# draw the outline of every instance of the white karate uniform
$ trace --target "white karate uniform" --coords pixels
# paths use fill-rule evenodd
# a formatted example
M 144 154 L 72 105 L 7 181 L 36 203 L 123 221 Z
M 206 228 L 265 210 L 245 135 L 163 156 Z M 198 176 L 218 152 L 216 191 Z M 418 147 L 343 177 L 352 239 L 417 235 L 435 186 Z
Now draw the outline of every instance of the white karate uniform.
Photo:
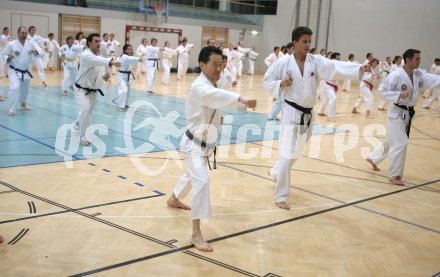
M 106 58 L 96 55 L 89 49 L 85 49 L 80 56 L 80 64 L 79 73 L 76 82 L 79 85 L 83 88 L 96 89 L 103 81 L 102 77 L 104 76 L 105 67 L 109 67 L 108 65 L 112 59 L 111 57 Z M 78 119 L 73 123 L 80 127 L 81 137 L 81 141 L 88 140 L 84 134 L 91 123 L 91 114 L 96 101 L 96 94 L 99 92 L 91 92 L 87 94 L 86 90 L 75 87 L 74 91 L 78 106 Z
M 165 47 L 163 52 L 162 55 L 162 67 L 163 69 L 162 84 L 166 85 L 169 83 L 170 75 L 170 71 L 172 64 L 173 56 L 175 56 L 177 55 L 177 51 L 173 49 L 166 47 Z
M 440 68 L 440 66 L 438 66 L 434 63 L 433 63 L 430 69 L 430 73 L 435 74 L 436 74 L 437 68 Z M 424 94 L 424 98 L 429 98 L 432 92 L 432 90 L 430 89 L 426 89 L 428 90 L 425 90 Z
M 241 57 L 238 64 L 238 76 L 242 76 L 243 68 L 243 63 L 245 55 L 251 51 L 251 48 L 242 48 L 240 45 L 239 47 L 238 45 L 237 50 L 241 55 Z
M 320 105 L 318 109 L 318 113 L 324 113 L 326 104 L 328 103 L 329 107 L 328 115 L 326 116 L 330 119 L 333 119 L 335 114 L 336 98 L 336 96 L 337 90 L 333 87 L 334 86 L 338 87 L 338 81 L 336 80 L 331 80 L 329 81 L 325 81 L 324 87 L 322 92 L 321 94 Z M 334 85 L 333 86 L 329 85 L 330 84 Z
M 269 67 L 265 74 L 263 81 L 263 85 L 269 92 L 271 96 L 283 96 L 285 100 L 293 102 L 302 107 L 311 109 L 316 104 L 317 96 L 316 86 L 320 78 L 328 80 L 343 80 L 347 78 L 359 78 L 359 73 L 360 65 L 327 59 L 318 55 L 307 54 L 302 75 L 293 55 L 287 55 L 280 59 Z M 275 192 L 275 198 L 277 203 L 282 202 L 287 200 L 290 192 L 290 174 L 291 168 L 295 160 L 299 158 L 303 151 L 307 140 L 311 134 L 312 130 L 311 121 L 309 129 L 306 124 L 313 119 L 313 110 L 310 114 L 306 114 L 286 103 L 283 108 L 283 114 L 280 131 L 278 160 L 274 167 L 269 171 L 272 178 L 277 184 Z M 281 80 L 289 75 L 293 76 L 293 83 L 290 87 L 284 88 L 280 87 Z M 303 117 L 305 126 L 300 125 L 302 115 Z
M 228 58 L 227 63 L 227 67 L 232 76 L 232 81 L 235 81 L 237 77 L 239 65 L 239 59 L 240 61 L 242 55 L 237 51 L 233 50 L 234 49 L 230 50 L 228 48 L 224 48 L 226 49 L 223 49 L 223 55 L 226 55 Z
M 45 54 L 43 59 L 43 63 L 44 69 L 55 67 L 56 67 L 56 64 L 54 63 L 55 59 L 55 52 L 61 47 L 55 39 L 51 40 L 48 38 L 46 38 L 44 44 L 45 46 L 44 51 L 45 49 Z
M 141 58 L 142 62 L 137 65 L 136 76 L 140 76 L 141 73 L 147 71 L 146 61 L 146 57 L 148 45 L 146 46 L 145 46 L 142 44 L 138 46 L 138 47 L 136 50 L 136 55 Z
M 217 88 L 223 89 L 227 89 L 228 85 L 232 84 L 233 82 L 232 78 L 232 74 L 229 72 L 227 68 L 224 68 L 220 75 L 220 79 L 216 82 Z
M 440 113 L 440 89 L 434 89 L 431 96 L 426 99 L 422 105 L 423 108 L 429 108 L 429 107 L 436 99 L 438 100 L 438 104 L 437 109 Z M 433 74 L 440 75 L 440 66 L 436 66 L 433 68 L 431 68 L 431 73 Z M 428 91 L 428 89 L 424 92 Z
M 133 65 L 139 62 L 139 57 L 129 56 L 124 54 L 118 59 L 121 64 L 119 69 L 118 82 L 118 95 L 117 104 L 119 108 L 123 108 L 128 107 L 128 103 L 130 88 L 131 83 L 134 81 L 134 76 L 132 72 L 131 72 Z
M 382 77 L 381 84 L 391 72 L 391 69 L 392 65 L 385 62 L 380 65 L 380 68 L 382 72 Z M 386 105 L 387 107 L 387 102 L 382 99 L 381 98 L 378 107 L 381 110 L 385 109 Z
M 69 48 L 70 47 L 66 44 L 59 49 L 58 54 L 60 57 L 64 55 L 63 67 L 64 79 L 63 77 L 62 90 L 67 91 L 69 87 L 73 88 L 76 78 L 78 71 L 77 57 L 83 52 L 84 46 L 78 45 L 73 45 Z
M 406 133 L 406 128 L 409 122 L 409 113 L 408 111 L 394 105 L 391 105 L 387 113 L 387 133 L 386 138 L 383 143 L 376 148 L 368 157 L 373 163 L 377 165 L 388 155 L 389 161 L 389 168 L 388 175 L 390 179 L 403 176 L 407 145 L 409 139 Z M 428 73 L 423 70 L 418 69 L 413 71 L 413 83 L 406 72 L 403 68 L 390 73 L 384 82 L 380 84 L 378 91 L 378 96 L 383 99 L 391 103 L 395 103 L 409 107 L 415 107 L 419 94 L 419 89 L 423 88 L 440 89 L 440 76 Z M 410 95 L 405 99 L 400 99 L 400 95 L 401 91 L 409 91 Z
M 147 91 L 153 91 L 154 82 L 155 80 L 156 70 L 158 69 L 159 63 L 159 53 L 160 49 L 159 47 L 149 46 L 147 49 Z
M 372 88 L 371 90 L 370 87 L 366 82 L 372 84 L 374 79 L 378 78 L 374 76 L 375 72 L 365 72 L 360 83 L 360 95 L 356 102 L 355 101 L 354 108 L 359 109 L 362 103 L 365 102 L 367 107 L 367 111 L 371 111 L 373 108 L 374 100 L 372 92 Z
M 115 40 L 109 40 L 110 44 L 110 56 L 115 59 L 116 59 L 116 55 L 117 47 L 120 47 L 121 43 L 119 41 Z M 115 75 L 116 73 L 117 68 L 115 67 L 113 67 L 112 70 L 112 74 Z
M 18 102 L 26 103 L 28 95 L 32 76 L 30 72 L 31 70 L 32 59 L 36 56 L 43 56 L 44 52 L 34 41 L 27 39 L 23 46 L 21 42 L 17 39 L 8 43 L 2 52 L 2 59 L 5 64 L 7 63 L 8 55 L 12 54 L 16 57 L 10 61 L 8 65 L 9 67 L 8 72 L 10 88 L 9 93 L 9 113 L 15 113 Z M 36 50 L 39 54 L 31 53 L 32 49 Z M 12 67 L 17 69 L 10 68 Z
M 46 78 L 43 61 L 44 55 L 40 55 L 42 56 L 34 56 L 32 59 L 32 65 L 30 69 L 31 72 L 33 67 L 35 65 L 37 69 L 39 77 L 42 82 L 46 82 Z M 34 36 L 28 35 L 28 39 L 30 40 L 37 45 L 42 49 L 44 49 L 45 48 L 44 43 L 44 39 L 40 36 L 35 34 Z
M 181 176 L 174 189 L 175 196 L 180 199 L 185 197 L 192 188 L 191 215 L 192 220 L 208 218 L 211 216 L 211 209 L 209 191 L 210 180 L 206 166 L 206 162 L 207 158 L 213 151 L 220 127 L 221 116 L 219 110 L 228 107 L 244 110 L 243 104 L 238 101 L 239 95 L 229 91 L 221 89 L 215 87 L 202 72 L 200 75 L 191 85 L 185 106 L 186 122 L 186 127 L 198 141 L 202 140 L 207 143 L 207 147 L 203 148 L 196 142 L 188 138 L 186 134 L 183 135 L 180 145 L 180 151 L 184 155 L 186 167 L 186 173 Z
M 1 34 L 0 37 L 0 53 L 2 53 L 2 52 L 5 48 L 9 42 L 10 41 L 10 37 L 3 34 Z M 0 59 L 0 77 L 5 77 L 5 68 L 6 64 L 3 62 L 1 58 Z M 0 95 L 2 95 L 1 93 L 0 91 Z
M 267 57 L 266 57 L 264 61 L 265 63 L 268 67 L 272 64 L 276 62 L 276 61 L 284 56 L 282 52 L 281 54 L 281 50 L 278 55 L 277 57 L 275 54 L 276 53 L 272 53 Z
M 342 86 L 342 91 L 345 91 L 350 92 L 351 90 L 351 81 L 353 80 L 349 79 L 345 79 L 347 80 L 344 80 L 344 82 Z M 352 61 L 348 60 L 347 62 L 355 63 L 356 64 L 360 62 L 356 61 Z
M 178 62 L 177 79 L 180 80 L 184 79 L 185 76 L 188 69 L 188 65 L 189 55 L 190 49 L 195 45 L 186 43 L 188 44 L 184 47 L 183 45 L 179 45 L 176 49 L 176 50 L 178 54 Z
M 113 58 L 111 55 L 111 50 L 112 44 L 109 40 L 107 41 L 102 40 L 100 44 L 100 55 L 105 58 Z M 111 70 L 109 66 L 105 66 L 105 73 L 111 73 Z
M 249 53 L 249 67 L 248 74 L 253 75 L 254 73 L 254 71 L 256 59 L 259 54 L 251 50 Z

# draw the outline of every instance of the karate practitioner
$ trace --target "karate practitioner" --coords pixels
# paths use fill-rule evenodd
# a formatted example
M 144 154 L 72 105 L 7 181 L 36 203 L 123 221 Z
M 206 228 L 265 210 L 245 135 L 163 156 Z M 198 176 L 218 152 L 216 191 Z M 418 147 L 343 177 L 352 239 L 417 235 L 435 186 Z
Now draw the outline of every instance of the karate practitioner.
M 435 73 L 440 66 L 440 59 L 438 58 L 436 58 L 430 69 L 430 73 L 435 74 L 437 73 Z M 423 98 L 427 98 L 431 96 L 432 90 L 428 89 L 426 90 L 425 91 L 423 95 Z
M 188 67 L 189 54 L 191 49 L 194 45 L 193 44 L 189 44 L 186 38 L 186 36 L 182 41 L 181 45 L 178 46 L 176 50 L 177 50 L 178 54 L 178 65 L 177 76 L 177 80 L 183 80 L 185 77 Z
M 412 119 L 415 114 L 414 105 L 415 107 L 419 94 L 419 90 L 423 88 L 428 89 L 440 89 L 440 75 L 434 75 L 418 69 L 421 59 L 420 51 L 413 49 L 407 49 L 403 55 L 405 63 L 402 69 L 392 72 L 380 86 L 378 92 L 379 97 L 391 103 L 392 103 L 387 114 L 387 133 L 385 141 L 380 145 L 368 156 L 367 160 L 372 166 L 374 171 L 379 171 L 378 165 L 387 155 L 389 159 L 389 168 L 388 173 L 389 181 L 393 184 L 401 186 L 405 184 L 403 177 L 406 153 Z
M 372 92 L 373 86 L 373 81 L 379 78 L 380 74 L 376 73 L 375 69 L 378 66 L 379 62 L 375 57 L 368 63 L 372 68 L 366 72 L 365 72 L 360 83 L 360 95 L 355 104 L 352 110 L 352 113 L 359 114 L 357 110 L 364 101 L 367 107 L 366 117 L 371 119 L 374 118 L 371 114 L 371 110 L 373 109 L 374 100 Z
M 255 52 L 255 46 L 252 46 L 252 48 L 250 52 L 249 53 L 249 65 L 248 74 L 250 75 L 254 75 L 255 64 L 257 56 L 259 56 L 259 53 Z
M 146 57 L 148 45 L 148 39 L 144 38 L 143 38 L 141 43 L 142 44 L 138 46 L 136 50 L 136 54 L 142 61 L 141 63 L 137 65 L 136 76 L 137 77 L 141 76 L 140 75 L 140 73 L 143 74 L 147 71 L 147 65 L 146 67 L 147 62 L 146 61 Z
M 300 156 L 304 150 L 305 145 L 312 132 L 312 127 L 311 123 L 313 115 L 312 108 L 316 104 L 317 94 L 316 86 L 319 79 L 332 80 L 343 80 L 347 78 L 359 78 L 367 67 L 350 63 L 330 60 L 316 55 L 312 55 L 308 53 L 311 46 L 311 39 L 313 32 L 307 27 L 298 27 L 292 31 L 292 39 L 294 46 L 294 54 L 285 56 L 270 66 L 263 79 L 263 84 L 272 96 L 284 96 L 285 102 L 280 131 L 278 161 L 268 174 L 276 182 L 275 199 L 277 207 L 284 209 L 290 209 L 288 202 L 290 187 L 290 174 L 292 165 Z
M 425 100 L 422 105 L 422 108 L 427 109 L 429 109 L 429 107 L 437 98 L 438 102 L 437 111 L 439 111 L 440 113 L 440 89 L 435 89 L 434 91 L 433 89 L 432 95 Z M 431 67 L 431 71 L 429 71 L 433 74 L 440 75 L 440 59 L 437 58 L 435 61 L 435 64 L 439 64 L 434 67 Z M 427 91 L 426 89 L 425 92 Z
M 47 70 L 52 71 L 52 68 L 56 65 L 54 64 L 55 60 L 55 51 L 57 51 L 60 47 L 59 43 L 54 39 L 54 35 L 53 33 L 49 33 L 47 38 L 44 43 L 45 47 L 44 49 L 46 53 L 45 54 L 43 61 L 44 69 L 49 69 Z
M 123 47 L 123 53 L 119 59 L 120 65 L 118 79 L 118 94 L 117 103 L 119 112 L 123 112 L 126 108 L 130 107 L 128 105 L 129 94 L 130 90 L 130 86 L 134 79 L 134 75 L 131 71 L 134 63 L 135 64 L 143 61 L 138 57 L 133 57 L 134 50 L 130 44 L 125 44 Z
M 115 40 L 115 36 L 114 33 L 111 33 L 110 36 L 109 41 L 111 45 L 110 48 L 110 57 L 111 57 L 116 60 L 116 54 L 117 48 L 119 48 L 121 47 L 121 43 L 119 41 Z M 116 73 L 116 67 L 113 67 L 112 70 L 112 75 L 115 75 Z
M 151 39 L 151 44 L 147 49 L 147 54 L 146 52 L 147 60 L 147 92 L 149 93 L 153 93 L 153 88 L 156 74 L 156 70 L 159 69 L 159 53 L 160 49 L 157 45 L 158 41 L 154 38 Z
M 372 53 L 370 53 L 370 52 L 366 54 L 366 59 L 363 64 L 366 65 L 370 63 L 374 57 Z
M 100 47 L 99 52 L 102 57 L 107 58 L 114 58 L 112 57 L 111 56 L 111 50 L 112 44 L 109 40 L 109 35 L 106 33 L 103 34 L 103 39 L 100 44 Z M 111 70 L 109 66 L 105 66 L 105 73 L 111 73 Z
M 35 65 L 37 69 L 40 79 L 45 87 L 47 87 L 45 70 L 44 69 L 43 61 L 44 55 L 34 55 L 32 59 L 32 65 L 30 69 L 31 72 L 34 65 Z M 43 49 L 45 48 L 44 43 L 45 43 L 44 39 L 40 36 L 36 34 L 36 30 L 35 26 L 30 26 L 29 29 L 28 39 L 30 40 L 40 48 Z
M 208 158 L 214 150 L 220 126 L 220 109 L 228 107 L 236 108 L 239 110 L 243 110 L 256 107 L 256 99 L 248 99 L 237 94 L 229 91 L 217 88 L 215 83 L 219 80 L 222 69 L 222 51 L 215 47 L 209 46 L 201 50 L 198 61 L 202 72 L 198 78 L 191 84 L 185 110 L 187 131 L 182 138 L 180 146 L 180 150 L 185 158 L 186 172 L 178 181 L 167 203 L 170 207 L 182 209 L 191 210 L 192 223 L 193 227 L 191 239 L 192 244 L 200 251 L 209 252 L 213 251 L 212 245 L 208 244 L 201 231 L 200 224 L 200 220 L 211 217 L 211 208 L 209 192 L 210 180 L 206 166 Z M 186 196 L 192 188 L 192 195 L 191 208 L 179 200 Z
M 232 79 L 232 75 L 227 68 L 227 62 L 228 58 L 226 55 L 222 55 L 222 67 L 223 69 L 221 73 L 220 78 L 216 83 L 217 84 L 217 88 L 223 89 L 227 89 L 228 85 L 231 84 L 234 88 L 237 84 L 237 81 L 233 81 Z
M 2 34 L 0 36 L 0 54 L 9 42 L 10 40 L 9 32 L 9 28 L 4 26 Z M 1 59 L 0 60 L 0 77 L 4 77 L 6 76 L 5 74 L 6 70 L 5 69 L 5 65 Z M 4 101 L 3 96 L 0 91 L 0 101 Z
M 284 99 L 283 96 L 279 95 L 277 96 L 273 96 L 273 100 L 274 102 L 268 115 L 268 121 L 277 120 L 277 116 L 282 109 Z M 274 53 L 272 53 L 264 60 L 265 64 L 269 67 L 279 59 L 284 56 L 280 51 L 280 47 L 276 46 L 274 48 Z
M 74 44 L 75 45 L 79 45 L 86 46 L 86 40 L 83 32 L 78 32 L 75 37 Z
M 80 56 L 80 64 L 79 73 L 75 85 L 74 93 L 78 106 L 78 118 L 74 123 L 73 127 L 80 130 L 80 142 L 83 147 L 92 144 L 86 136 L 86 130 L 91 124 L 91 114 L 96 101 L 96 93 L 98 92 L 103 95 L 102 91 L 98 87 L 101 80 L 108 81 L 110 77 L 110 73 L 104 73 L 106 67 L 117 66 L 118 68 L 121 64 L 110 57 L 105 58 L 99 55 L 101 43 L 100 35 L 97 33 L 93 33 L 88 35 L 86 40 L 88 49 L 83 51 Z
M 170 48 L 171 44 L 169 41 L 166 41 L 164 46 L 164 50 L 162 53 L 162 62 L 163 74 L 161 83 L 164 85 L 168 85 L 170 78 L 170 70 L 172 65 L 173 57 L 177 55 L 177 50 Z
M 227 67 L 232 76 L 232 80 L 236 82 L 237 75 L 238 73 L 239 61 L 241 58 L 241 54 L 237 51 L 234 48 L 234 43 L 229 43 L 229 47 L 225 49 L 223 49 L 223 55 L 228 56 Z
M 25 110 L 30 110 L 26 103 L 30 86 L 30 82 L 33 77 L 30 71 L 33 57 L 44 55 L 44 51 L 32 40 L 27 39 L 28 32 L 26 27 L 19 27 L 16 40 L 9 42 L 1 54 L 3 62 L 8 65 L 9 69 L 8 73 L 10 86 L 9 95 L 9 107 L 8 116 L 16 116 L 16 107 L 19 101 L 21 105 Z
M 351 79 L 346 79 L 343 84 L 342 87 L 342 91 L 350 92 L 351 90 Z M 355 63 L 359 63 L 354 61 L 354 54 L 349 54 L 348 58 L 348 62 Z
M 238 64 L 238 76 L 242 76 L 243 70 L 243 63 L 245 55 L 251 51 L 251 48 L 244 48 L 244 42 L 239 40 L 237 50 L 241 55 L 241 57 Z
M 387 56 L 389 57 L 386 57 L 386 61 L 385 62 L 381 62 L 379 66 L 382 73 L 382 78 L 381 82 L 383 82 L 390 73 L 391 71 L 392 62 L 391 61 L 391 57 Z M 378 110 L 382 111 L 386 110 L 385 107 L 386 109 L 387 102 L 381 99 L 378 106 Z
M 58 54 L 61 59 L 61 63 L 63 67 L 64 76 L 62 85 L 63 95 L 67 97 L 68 89 L 69 87 L 73 92 L 73 86 L 75 82 L 78 71 L 77 57 L 83 52 L 84 46 L 80 45 L 74 45 L 74 38 L 70 35 L 66 40 L 66 44 L 59 49 Z
M 264 61 L 268 68 L 270 65 L 276 62 L 276 61 L 284 56 L 280 51 L 280 47 L 276 46 L 274 48 L 274 52 L 268 55 L 270 56 L 266 57 Z
M 322 92 L 320 102 L 321 100 L 320 106 L 318 109 L 318 115 L 321 116 L 325 116 L 324 110 L 327 103 L 328 103 L 329 107 L 328 116 L 327 115 L 327 120 L 333 122 L 335 121 L 334 117 L 335 113 L 336 103 L 336 95 L 338 91 L 338 81 L 336 80 L 327 80 L 329 81 L 325 81 L 325 84 Z M 336 52 L 333 52 L 331 56 L 331 60 L 340 60 L 340 53 Z

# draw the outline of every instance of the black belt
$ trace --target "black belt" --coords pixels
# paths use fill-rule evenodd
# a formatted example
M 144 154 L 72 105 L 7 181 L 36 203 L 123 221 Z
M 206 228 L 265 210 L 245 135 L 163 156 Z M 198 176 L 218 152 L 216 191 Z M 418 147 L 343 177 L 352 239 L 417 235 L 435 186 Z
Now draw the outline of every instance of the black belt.
M 300 106 L 294 102 L 291 102 L 285 99 L 285 102 L 294 108 L 302 112 L 301 118 L 300 121 L 300 125 L 305 125 L 304 122 L 304 116 L 305 114 L 309 114 L 312 115 L 312 109 L 314 108 L 305 108 L 301 106 Z M 306 127 L 310 127 L 311 119 L 310 117 L 310 119 L 306 125 L 308 126 Z
M 28 69 L 24 70 L 22 70 L 11 65 L 9 65 L 10 68 L 16 71 L 21 73 L 22 75 L 21 79 L 23 83 L 24 79 L 24 74 L 28 74 L 32 79 L 33 77 L 33 76 L 29 71 Z
M 104 94 L 101 89 L 94 89 L 81 87 L 78 83 L 75 83 L 75 87 L 79 89 L 82 89 L 87 91 L 88 92 L 84 94 L 86 95 L 92 92 L 98 92 L 102 95 L 100 96 L 104 96 Z
M 256 59 L 250 58 L 248 59 L 255 61 L 256 61 Z
M 216 164 L 216 148 L 215 143 L 213 144 L 207 144 L 206 142 L 195 137 L 194 138 L 193 134 L 188 130 L 187 129 L 185 133 L 188 138 L 198 144 L 203 148 L 201 149 L 205 149 L 207 145 L 211 147 L 213 146 L 214 148 L 213 152 L 214 156 L 214 158 L 213 169 L 217 169 Z M 210 170 L 212 170 L 211 167 L 209 159 L 209 157 L 207 157 L 207 162 Z
M 415 112 L 414 107 L 402 105 L 400 104 L 394 103 L 394 105 L 400 108 L 409 112 L 409 121 L 407 126 L 406 127 L 406 133 L 408 138 L 409 138 L 411 126 L 413 116 L 414 118 Z
M 134 74 L 130 71 L 125 71 L 119 70 L 120 73 L 128 74 L 128 77 L 127 82 L 131 81 L 130 80 L 130 76 L 133 76 L 134 81 L 135 79 L 135 78 Z
M 157 69 L 159 69 L 159 66 L 158 59 L 148 59 L 148 61 L 154 61 L 154 63 L 155 64 Z M 154 66 L 153 64 L 153 68 Z

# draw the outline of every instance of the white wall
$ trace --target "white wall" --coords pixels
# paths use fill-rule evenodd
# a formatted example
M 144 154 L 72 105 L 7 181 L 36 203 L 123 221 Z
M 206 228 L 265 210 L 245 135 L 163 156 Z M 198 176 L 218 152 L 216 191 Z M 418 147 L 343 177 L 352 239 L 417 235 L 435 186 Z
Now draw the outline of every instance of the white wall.
M 422 60 L 421 68 L 429 69 L 435 58 L 440 56 L 440 15 L 440 0 L 367 0 L 333 0 L 329 45 L 329 50 L 341 52 L 343 59 L 347 57 L 349 53 L 355 54 L 356 60 L 363 62 L 367 52 L 372 52 L 376 58 L 382 61 L 388 56 L 401 55 L 406 49 L 411 48 L 421 50 Z M 345 10 L 347 6 L 351 6 L 350 11 Z

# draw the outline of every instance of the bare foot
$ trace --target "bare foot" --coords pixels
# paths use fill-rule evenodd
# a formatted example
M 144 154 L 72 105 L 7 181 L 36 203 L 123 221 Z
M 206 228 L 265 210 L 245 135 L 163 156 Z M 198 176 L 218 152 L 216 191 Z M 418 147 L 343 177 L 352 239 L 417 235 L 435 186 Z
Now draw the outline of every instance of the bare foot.
M 125 109 L 123 108 L 119 108 L 121 107 L 117 108 L 117 111 L 120 112 L 124 112 Z
M 174 192 L 167 201 L 167 205 L 172 208 L 174 208 L 186 210 L 191 210 L 191 207 L 183 203 L 177 198 L 175 197 Z
M 17 113 L 9 112 L 8 111 L 8 116 L 15 116 L 16 114 Z
M 3 95 L 0 95 L 0 101 L 4 101 L 5 99 Z
M 280 202 L 276 203 L 277 207 L 281 208 L 282 209 L 290 210 L 290 207 L 287 202 L 281 201 L 283 202 Z
M 356 108 L 353 108 L 352 111 L 353 114 L 359 114 L 359 113 Z
M 395 178 L 389 179 L 389 180 L 392 184 L 400 186 L 404 186 L 405 184 L 405 182 L 399 178 L 397 177 Z
M 327 118 L 327 121 L 331 122 L 335 122 L 337 121 L 333 118 Z
M 365 160 L 370 163 L 372 166 L 374 171 L 380 171 L 380 169 L 376 166 L 378 165 L 374 164 L 372 160 L 368 158 Z
M 191 237 L 191 242 L 196 248 L 197 249 L 204 252 L 211 252 L 213 251 L 213 247 L 205 240 L 201 234 L 200 235 L 196 235 L 194 233 Z
M 63 94 L 63 96 L 67 96 L 68 95 L 67 91 L 64 91 Z
M 48 86 L 46 82 L 44 81 L 42 82 L 43 86 L 47 87 Z
M 1 234 L 0 236 L 0 243 L 3 243 L 4 242 L 4 238 Z
M 86 141 L 82 141 L 79 143 L 83 146 L 89 146 L 91 143 L 89 141 L 85 140 Z

